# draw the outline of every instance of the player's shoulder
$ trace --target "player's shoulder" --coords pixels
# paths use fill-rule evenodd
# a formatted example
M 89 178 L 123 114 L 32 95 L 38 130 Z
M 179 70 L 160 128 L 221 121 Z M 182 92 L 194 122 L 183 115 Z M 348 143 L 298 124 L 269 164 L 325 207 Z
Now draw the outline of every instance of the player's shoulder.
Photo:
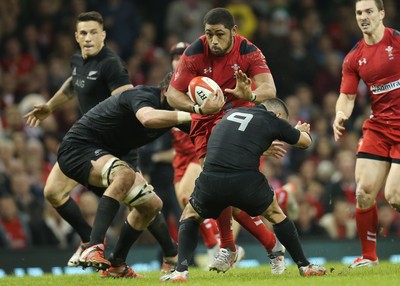
M 101 68 L 109 71 L 112 70 L 119 70 L 125 67 L 125 64 L 119 56 L 119 55 L 107 47 L 105 46 L 100 52 L 97 57 L 97 61 Z
M 78 63 L 79 62 L 83 62 L 82 56 L 80 51 L 76 51 L 71 57 L 71 63 L 74 64 Z
M 159 87 L 155 86 L 142 85 L 138 85 L 131 89 L 130 88 L 131 92 L 140 94 L 141 93 L 147 93 L 155 95 L 159 95 L 161 91 L 161 90 Z
M 350 50 L 347 54 L 347 56 L 355 54 L 357 51 L 361 49 L 363 45 L 362 46 L 362 41 L 364 40 L 361 40 L 357 42 Z
M 386 28 L 388 32 L 386 34 L 392 39 L 388 41 L 392 41 L 398 45 L 400 42 L 400 31 L 393 28 Z
M 201 37 L 197 39 L 184 51 L 185 56 L 189 57 L 197 55 L 203 54 L 205 45 L 205 43 Z
M 286 120 L 279 118 L 273 111 L 269 110 L 268 110 L 266 106 L 262 104 L 258 104 L 251 108 L 251 109 L 255 115 L 257 115 L 264 120 L 268 122 L 277 121 L 285 121 L 286 123 Z
M 153 86 L 138 85 L 133 88 L 123 92 L 124 93 L 128 93 L 124 96 L 133 96 L 134 100 L 138 102 L 145 101 L 152 101 L 159 102 L 160 98 L 161 89 L 159 87 Z
M 109 46 L 104 46 L 100 51 L 98 54 L 98 57 L 103 58 L 119 58 L 119 57 L 116 52 L 115 52 L 108 47 Z
M 343 62 L 346 66 L 347 65 L 353 62 L 362 51 L 363 45 L 364 47 L 363 41 L 365 40 L 361 39 L 354 45 L 346 55 Z
M 388 34 L 393 37 L 400 38 L 400 31 L 393 28 L 386 27 L 385 30 L 386 28 L 387 34 Z
M 116 64 L 114 63 L 122 64 L 122 60 L 117 53 L 116 53 L 110 49 L 106 46 L 104 46 L 100 52 L 96 55 L 96 60 L 97 58 L 98 63 L 105 65 Z
M 235 35 L 235 41 L 238 41 L 239 45 L 239 51 L 240 55 L 244 55 L 249 54 L 255 52 L 259 50 L 255 45 L 246 38 L 240 35 Z

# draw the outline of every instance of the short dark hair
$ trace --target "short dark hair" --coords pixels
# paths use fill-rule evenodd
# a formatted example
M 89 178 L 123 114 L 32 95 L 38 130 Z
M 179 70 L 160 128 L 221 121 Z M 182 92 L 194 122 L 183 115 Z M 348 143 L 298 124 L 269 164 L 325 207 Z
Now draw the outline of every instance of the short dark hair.
M 233 16 L 230 11 L 224 8 L 215 8 L 211 10 L 205 15 L 203 23 L 204 27 L 206 24 L 213 25 L 221 24 L 223 25 L 228 29 L 232 29 L 235 25 L 234 17 Z
M 278 98 L 270 98 L 272 99 L 268 99 L 261 103 L 266 107 L 266 109 L 275 113 L 281 112 L 280 113 L 286 118 L 290 117 L 289 116 L 289 112 L 287 106 L 284 101 Z
M 385 10 L 384 9 L 383 0 L 374 0 L 375 3 L 378 10 L 379 11 Z M 356 0 L 355 3 L 363 1 L 366 1 L 364 0 Z
M 167 99 L 165 94 L 167 90 L 173 75 L 173 72 L 171 71 L 165 75 L 159 86 L 161 90 L 161 105 L 162 109 L 169 110 L 174 110 L 174 108 L 170 106 Z
M 168 73 L 164 76 L 164 77 L 162 81 L 161 81 L 159 86 L 161 90 L 167 89 L 169 85 L 172 78 L 173 73 L 172 71 Z
M 81 22 L 94 21 L 98 23 L 102 26 L 103 26 L 103 18 L 101 14 L 99 12 L 95 11 L 91 11 L 87 12 L 84 12 L 79 14 L 77 20 L 77 22 Z

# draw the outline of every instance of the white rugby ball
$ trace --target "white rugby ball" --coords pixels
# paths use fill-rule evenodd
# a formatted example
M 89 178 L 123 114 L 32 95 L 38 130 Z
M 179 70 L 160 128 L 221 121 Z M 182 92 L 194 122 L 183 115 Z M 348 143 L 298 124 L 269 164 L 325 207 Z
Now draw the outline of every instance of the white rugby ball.
M 203 76 L 197 76 L 190 81 L 188 88 L 188 94 L 191 100 L 195 103 L 201 106 L 204 101 L 210 94 L 218 89 L 222 91 L 220 87 L 215 81 L 210 78 Z

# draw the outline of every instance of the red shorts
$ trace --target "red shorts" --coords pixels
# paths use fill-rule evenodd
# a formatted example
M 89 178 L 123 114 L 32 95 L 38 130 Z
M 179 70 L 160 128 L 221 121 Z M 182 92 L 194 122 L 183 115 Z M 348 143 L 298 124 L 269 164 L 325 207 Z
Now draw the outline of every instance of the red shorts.
M 198 158 L 204 158 L 206 154 L 207 144 L 208 140 L 215 125 L 216 125 L 226 112 L 218 112 L 220 113 L 210 115 L 200 116 L 192 116 L 192 121 L 190 133 L 190 137 L 194 145 L 196 154 Z
M 175 153 L 172 163 L 174 170 L 174 184 L 180 182 L 187 169 L 188 165 L 193 162 L 194 163 L 200 164 L 196 154 L 194 147 L 188 134 L 176 129 L 172 129 L 173 140 L 173 146 Z
M 208 140 L 215 125 L 220 121 L 223 116 L 231 110 L 241 107 L 247 107 L 249 108 L 255 105 L 253 102 L 242 100 L 236 98 L 236 99 L 226 102 L 224 108 L 216 114 L 206 115 L 200 115 L 192 113 L 192 121 L 191 125 L 190 136 L 195 147 L 195 150 L 198 158 L 204 158 L 206 154 L 207 144 Z
M 286 215 L 287 212 L 289 203 L 288 192 L 282 187 L 275 190 L 275 194 L 277 202 L 282 210 L 283 210 Z
M 394 160 L 400 162 L 400 128 L 390 125 L 386 125 L 375 122 L 377 121 L 366 120 L 363 125 L 362 131 L 363 135 L 360 139 L 358 145 L 357 156 L 363 158 L 372 158 L 378 156 L 382 158 L 387 158 L 389 162 Z

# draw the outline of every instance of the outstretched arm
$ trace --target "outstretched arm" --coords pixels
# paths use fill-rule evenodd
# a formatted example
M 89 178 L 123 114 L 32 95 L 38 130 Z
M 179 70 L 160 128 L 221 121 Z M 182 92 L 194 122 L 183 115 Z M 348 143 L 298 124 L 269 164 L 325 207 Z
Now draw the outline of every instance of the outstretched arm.
M 147 128 L 163 128 L 170 127 L 181 124 L 191 122 L 191 118 L 190 113 L 182 111 L 175 111 L 163 110 L 155 109 L 151 107 L 143 107 L 136 112 L 136 116 L 139 121 Z
M 44 104 L 34 106 L 34 109 L 25 115 L 24 118 L 27 118 L 27 125 L 31 127 L 37 127 L 40 123 L 42 121 L 48 117 L 53 111 L 61 106 L 66 102 L 75 96 L 75 92 L 73 88 L 72 77 L 69 77 L 63 84 L 60 88 L 48 102 Z

